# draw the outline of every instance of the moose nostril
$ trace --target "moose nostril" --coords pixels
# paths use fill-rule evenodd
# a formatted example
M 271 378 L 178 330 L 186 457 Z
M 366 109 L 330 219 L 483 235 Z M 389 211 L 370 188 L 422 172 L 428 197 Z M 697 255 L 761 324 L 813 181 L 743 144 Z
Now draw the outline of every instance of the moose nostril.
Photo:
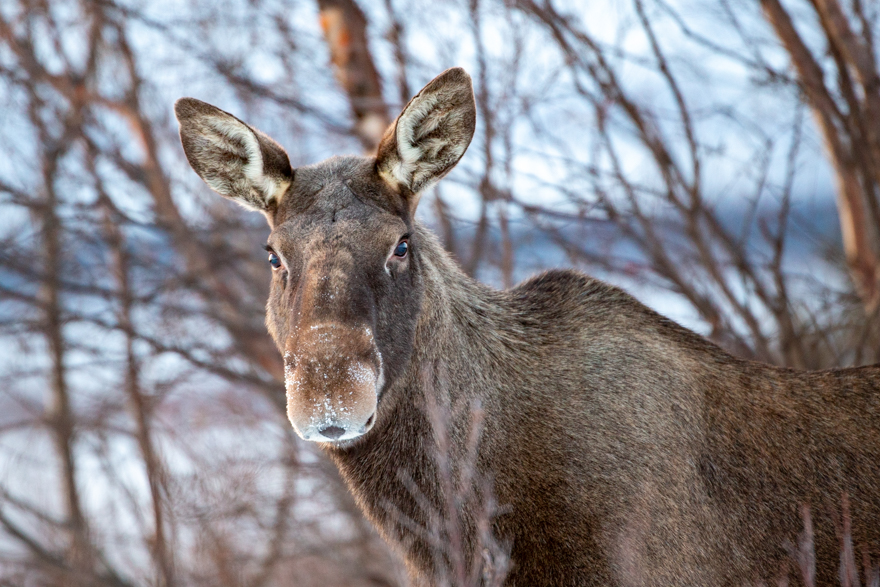
M 345 433 L 345 429 L 337 426 L 329 426 L 319 430 L 320 434 L 328 438 L 335 439 L 340 437 Z
M 365 427 L 368 427 L 372 425 L 374 421 L 375 416 L 375 412 L 374 414 L 370 416 L 365 425 Z

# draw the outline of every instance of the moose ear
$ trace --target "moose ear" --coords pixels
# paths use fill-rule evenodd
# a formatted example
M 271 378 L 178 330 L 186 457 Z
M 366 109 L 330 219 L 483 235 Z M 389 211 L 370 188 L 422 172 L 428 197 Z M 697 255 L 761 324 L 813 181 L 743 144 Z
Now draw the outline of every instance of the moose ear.
M 476 112 L 471 77 L 461 68 L 452 68 L 442 73 L 426 85 L 407 105 L 397 119 L 386 132 L 378 148 L 377 157 L 377 168 L 381 177 L 393 187 L 411 198 L 411 210 L 415 210 L 420 192 L 450 171 L 463 155 L 472 139 L 475 130 Z
M 175 103 L 174 110 L 180 126 L 180 137 L 187 159 L 194 170 L 214 191 L 250 209 L 268 213 L 277 206 L 290 184 L 293 174 L 286 152 L 272 139 L 242 122 L 230 114 L 204 102 L 191 98 L 181 98 Z

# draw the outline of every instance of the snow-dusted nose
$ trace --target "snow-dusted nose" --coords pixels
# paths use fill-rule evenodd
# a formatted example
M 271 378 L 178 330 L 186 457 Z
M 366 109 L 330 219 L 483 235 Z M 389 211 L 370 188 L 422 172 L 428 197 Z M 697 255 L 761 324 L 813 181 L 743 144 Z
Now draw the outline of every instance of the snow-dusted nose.
M 352 327 L 336 323 L 323 323 L 311 326 L 298 337 L 295 348 L 286 352 L 285 359 L 288 416 L 296 432 L 305 440 L 323 442 L 337 442 L 357 438 L 372 429 L 382 377 L 381 359 L 368 327 Z

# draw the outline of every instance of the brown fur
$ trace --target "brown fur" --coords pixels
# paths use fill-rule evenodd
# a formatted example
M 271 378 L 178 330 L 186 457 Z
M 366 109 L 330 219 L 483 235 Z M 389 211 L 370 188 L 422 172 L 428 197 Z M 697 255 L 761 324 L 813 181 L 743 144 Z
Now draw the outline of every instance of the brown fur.
M 819 372 L 798 372 L 740 360 L 647 308 L 623 291 L 574 271 L 551 271 L 506 291 L 496 291 L 467 278 L 427 230 L 411 218 L 418 197 L 408 181 L 423 185 L 449 171 L 473 132 L 472 102 L 460 98 L 470 82 L 460 69 L 433 81 L 422 94 L 456 96 L 454 107 L 419 115 L 435 121 L 424 135 L 443 144 L 437 149 L 415 149 L 430 161 L 412 160 L 414 173 L 390 179 L 395 157 L 405 157 L 392 126 L 377 158 L 335 158 L 285 175 L 272 168 L 266 173 L 291 183 L 280 202 L 247 193 L 246 204 L 265 211 L 273 228 L 269 245 L 285 259 L 284 269 L 275 272 L 267 315 L 268 328 L 293 371 L 309 360 L 336 376 L 355 362 L 383 371 L 374 395 L 366 387 L 352 405 L 361 412 L 350 420 L 361 425 L 373 400 L 378 405 L 366 432 L 357 438 L 324 445 L 368 517 L 404 553 L 415 578 L 434 585 L 438 573 L 433 549 L 412 526 L 429 526 L 423 497 L 438 513 L 444 510 L 428 405 L 481 405 L 486 416 L 475 467 L 493 482 L 494 495 L 504 511 L 493 522 L 494 534 L 512 545 L 508 586 L 655 585 L 731 585 L 773 580 L 793 570 L 787 545 L 795 544 L 802 528 L 801 505 L 810 505 L 815 528 L 818 584 L 835 584 L 840 560 L 841 499 L 848 496 L 859 563 L 864 549 L 877 563 L 880 547 L 880 366 Z M 344 402 L 350 381 L 341 375 L 325 385 L 317 375 L 289 392 L 292 421 L 320 401 Z M 465 413 L 450 423 L 452 469 L 461 470 L 468 430 Z M 341 332 L 322 343 L 309 334 L 312 326 L 331 323 Z M 403 263 L 388 254 L 405 234 L 411 251 Z M 476 544 L 472 512 L 464 511 L 466 548 Z M 192 129 L 180 121 L 185 146 Z M 404 483 L 401 471 L 417 485 L 418 493 Z M 357 334 L 369 327 L 372 340 Z

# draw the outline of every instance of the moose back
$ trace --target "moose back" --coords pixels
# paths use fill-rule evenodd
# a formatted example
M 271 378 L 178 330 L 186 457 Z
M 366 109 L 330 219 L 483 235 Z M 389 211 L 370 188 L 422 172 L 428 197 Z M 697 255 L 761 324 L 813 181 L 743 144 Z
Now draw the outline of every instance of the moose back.
M 574 271 L 549 271 L 504 292 L 488 288 L 465 275 L 429 231 L 414 219 L 420 195 L 459 161 L 474 135 L 475 109 L 470 77 L 457 67 L 436 77 L 409 103 L 385 135 L 375 157 L 339 157 L 292 170 L 286 152 L 270 138 L 227 113 L 193 98 L 180 99 L 175 106 L 184 152 L 195 171 L 218 193 L 265 215 L 271 228 L 267 247 L 273 274 L 266 324 L 284 357 L 289 420 L 301 438 L 319 443 L 335 462 L 358 502 L 385 538 L 403 552 L 416 583 L 437 585 L 449 559 L 425 531 L 433 514 L 448 515 L 430 407 L 479 404 L 485 419 L 473 461 L 474 479 L 490 479 L 500 513 L 490 521 L 493 534 L 510 547 L 506 586 L 597 585 L 729 585 L 773 581 L 786 574 L 799 581 L 792 555 L 804 526 L 803 511 L 812 512 L 817 584 L 837 583 L 844 525 L 849 519 L 858 562 L 880 563 L 880 366 L 802 373 L 734 358 L 706 340 L 650 310 L 623 291 Z M 469 454 L 467 417 L 460 415 L 449 420 L 449 474 L 460 480 Z M 479 544 L 477 512 L 465 508 L 457 513 L 463 524 L 462 548 L 467 552 Z M 467 564 L 480 565 L 478 552 Z

